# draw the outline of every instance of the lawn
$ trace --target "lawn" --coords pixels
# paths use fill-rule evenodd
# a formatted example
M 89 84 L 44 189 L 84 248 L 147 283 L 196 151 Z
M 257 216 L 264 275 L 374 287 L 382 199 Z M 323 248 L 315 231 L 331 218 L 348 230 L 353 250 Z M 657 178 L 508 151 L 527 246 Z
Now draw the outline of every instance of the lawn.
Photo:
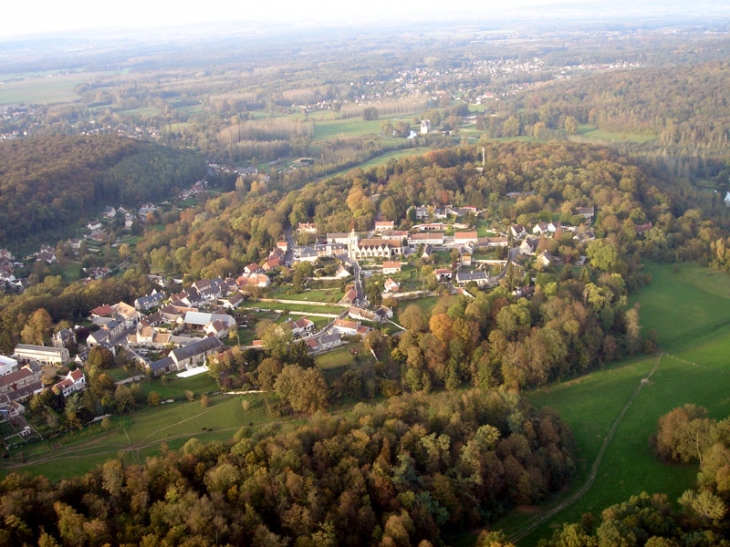
M 727 383 L 730 373 L 730 362 L 725 358 L 730 347 L 730 292 L 730 276 L 709 271 L 693 264 L 675 265 L 649 264 L 646 269 L 653 277 L 652 283 L 641 290 L 637 298 L 645 331 L 655 329 L 662 349 L 670 352 L 662 357 L 658 369 L 633 401 L 606 452 L 594 484 L 585 496 L 521 541 L 519 545 L 535 545 L 540 537 L 548 537 L 559 523 L 577 521 L 586 512 L 597 514 L 604 508 L 643 491 L 667 493 L 673 501 L 695 482 L 697 467 L 666 466 L 654 457 L 648 440 L 655 431 L 658 418 L 673 408 L 689 403 L 705 406 L 712 417 L 723 418 L 730 415 L 730 400 L 727 396 Z M 625 403 L 653 365 L 654 357 L 633 359 L 571 381 L 534 391 L 527 396 L 535 407 L 553 407 L 570 426 L 576 439 L 578 472 L 572 491 L 582 485 L 608 431 Z M 508 533 L 517 531 L 529 521 L 531 515 L 514 511 L 495 525 Z M 557 496 L 555 501 L 570 494 L 566 492 Z
M 273 310 L 294 311 L 298 311 L 308 313 L 324 313 L 337 314 L 342 313 L 344 307 L 332 305 L 330 306 L 323 306 L 311 304 L 307 305 L 306 303 L 298 304 L 287 304 L 272 302 L 248 301 L 242 304 L 241 308 L 252 308 Z
M 306 302 L 317 302 L 336 303 L 340 301 L 345 294 L 339 288 L 330 290 L 326 289 L 311 290 L 295 294 L 288 294 L 284 291 L 272 292 L 270 296 L 271 298 Z
M 320 355 L 315 358 L 316 366 L 321 369 L 326 370 L 352 365 L 355 361 L 354 355 L 349 352 L 354 349 L 358 354 L 364 352 L 362 344 L 349 344 L 334 350 Z
M 430 317 L 431 311 L 438 301 L 438 297 L 428 297 L 414 300 L 401 301 L 395 311 L 395 322 L 399 324 L 399 314 L 411 305 L 415 305 L 422 310 L 424 317 Z

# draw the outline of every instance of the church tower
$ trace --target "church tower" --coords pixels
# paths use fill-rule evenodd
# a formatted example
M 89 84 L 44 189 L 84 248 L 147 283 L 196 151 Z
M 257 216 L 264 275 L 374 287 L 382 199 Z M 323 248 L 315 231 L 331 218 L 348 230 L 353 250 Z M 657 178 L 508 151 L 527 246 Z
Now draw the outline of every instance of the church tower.
M 348 257 L 352 259 L 357 259 L 357 255 L 359 250 L 359 239 L 357 234 L 353 225 L 353 227 L 348 237 L 348 244 L 347 242 L 348 250 Z

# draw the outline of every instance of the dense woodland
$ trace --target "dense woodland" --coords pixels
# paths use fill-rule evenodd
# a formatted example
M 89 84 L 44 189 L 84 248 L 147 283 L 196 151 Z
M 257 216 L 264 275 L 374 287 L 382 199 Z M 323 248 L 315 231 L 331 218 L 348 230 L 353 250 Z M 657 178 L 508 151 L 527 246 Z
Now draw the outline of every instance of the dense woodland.
M 516 397 L 495 391 L 474 391 L 430 399 L 414 396 L 395 398 L 372 408 L 359 404 L 348 417 L 314 416 L 309 424 L 283 432 L 241 429 L 230 443 L 188 441 L 180 451 L 166 451 L 140 465 L 128 465 L 113 459 L 86 475 L 52 485 L 42 477 L 29 478 L 10 473 L 0 484 L 0 514 L 5 524 L 0 533 L 3 545 L 39 544 L 44 545 L 225 545 L 280 546 L 438 545 L 442 534 L 489 522 L 513 504 L 534 503 L 564 485 L 574 471 L 571 434 L 554 414 L 537 412 Z
M 48 136 L 0 143 L 0 239 L 7 248 L 20 249 L 43 242 L 56 242 L 60 233 L 73 234 L 83 220 L 89 218 L 105 206 L 129 206 L 133 208 L 147 201 L 168 198 L 175 190 L 191 185 L 207 173 L 204 159 L 194 152 L 170 149 L 124 138 L 102 136 L 86 137 Z

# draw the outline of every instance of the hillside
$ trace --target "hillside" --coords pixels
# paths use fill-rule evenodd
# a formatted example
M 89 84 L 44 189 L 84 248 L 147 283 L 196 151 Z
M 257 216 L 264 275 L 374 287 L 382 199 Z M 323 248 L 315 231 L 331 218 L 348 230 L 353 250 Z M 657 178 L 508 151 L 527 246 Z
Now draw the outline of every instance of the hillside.
M 151 144 L 113 136 L 49 136 L 11 141 L 0 144 L 0 240 L 4 246 L 17 250 L 41 242 L 55 241 L 60 233 L 71 233 L 80 222 L 92 216 L 106 205 L 121 205 L 134 206 L 147 201 L 168 197 L 171 190 L 192 184 L 206 173 L 203 157 L 194 152 L 174 150 Z

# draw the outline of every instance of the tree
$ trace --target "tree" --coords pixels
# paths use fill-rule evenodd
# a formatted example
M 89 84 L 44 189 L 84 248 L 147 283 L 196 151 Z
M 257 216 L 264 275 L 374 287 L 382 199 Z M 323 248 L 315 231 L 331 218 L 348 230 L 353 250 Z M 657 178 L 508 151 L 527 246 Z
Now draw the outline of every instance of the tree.
M 95 370 L 104 370 L 113 367 L 114 363 L 114 355 L 109 349 L 96 345 L 89 351 L 89 355 L 87 361 L 87 366 L 91 367 Z
M 572 116 L 566 116 L 564 123 L 566 132 L 570 135 L 573 135 L 577 133 L 578 125 L 578 121 Z
M 282 371 L 275 383 L 276 393 L 284 400 L 289 403 L 292 409 L 297 412 L 306 412 L 313 413 L 319 410 L 325 410 L 328 404 L 327 399 L 327 384 L 318 368 L 303 369 L 298 365 L 287 365 Z
M 377 107 L 366 107 L 363 112 L 363 121 L 373 121 L 378 120 L 379 114 Z
M 34 312 L 21 332 L 21 337 L 25 344 L 43 345 L 44 340 L 50 337 L 52 330 L 52 320 L 50 314 L 43 308 L 39 308 Z

